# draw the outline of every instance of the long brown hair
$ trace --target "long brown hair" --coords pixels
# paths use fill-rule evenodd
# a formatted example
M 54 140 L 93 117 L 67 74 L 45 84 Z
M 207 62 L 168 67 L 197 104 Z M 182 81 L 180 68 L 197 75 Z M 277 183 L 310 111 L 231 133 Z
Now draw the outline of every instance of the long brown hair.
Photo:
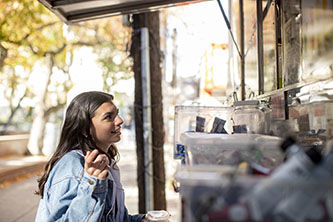
M 119 158 L 119 154 L 115 145 L 113 145 L 108 149 L 108 153 L 105 153 L 102 149 L 98 148 L 95 142 L 90 135 L 90 129 L 92 122 L 91 120 L 94 116 L 95 111 L 105 102 L 109 102 L 113 100 L 113 96 L 103 92 L 91 91 L 82 93 L 75 97 L 68 106 L 58 145 L 54 153 L 46 165 L 42 176 L 38 180 L 38 186 L 39 188 L 36 194 L 43 196 L 44 187 L 50 173 L 50 172 L 59 159 L 72 150 L 81 150 L 85 156 L 86 152 L 96 149 L 101 153 L 107 154 L 111 158 L 115 160 Z

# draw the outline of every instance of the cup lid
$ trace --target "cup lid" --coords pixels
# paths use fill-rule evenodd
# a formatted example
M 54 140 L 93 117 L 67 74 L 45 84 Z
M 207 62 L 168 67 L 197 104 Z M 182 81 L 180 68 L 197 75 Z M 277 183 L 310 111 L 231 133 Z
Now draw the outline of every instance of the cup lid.
M 151 220 L 164 220 L 169 218 L 169 213 L 167 211 L 163 210 L 156 210 L 152 211 L 148 211 L 147 216 L 148 219 Z

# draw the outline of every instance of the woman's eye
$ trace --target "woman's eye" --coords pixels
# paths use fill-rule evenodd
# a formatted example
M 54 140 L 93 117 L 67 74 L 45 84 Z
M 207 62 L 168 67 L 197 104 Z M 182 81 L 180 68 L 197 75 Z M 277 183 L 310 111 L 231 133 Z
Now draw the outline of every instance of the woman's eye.
M 104 118 L 107 120 L 112 120 L 112 122 L 115 118 L 115 116 L 109 115 L 108 115 Z

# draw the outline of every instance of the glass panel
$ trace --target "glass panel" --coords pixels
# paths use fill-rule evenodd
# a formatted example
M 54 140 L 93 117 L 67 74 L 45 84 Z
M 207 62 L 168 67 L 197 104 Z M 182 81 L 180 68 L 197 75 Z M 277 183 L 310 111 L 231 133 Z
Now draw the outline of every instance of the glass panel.
M 256 5 L 256 1 L 250 0 L 244 0 L 244 25 L 245 43 L 245 47 L 244 51 L 245 55 L 245 76 L 246 92 L 247 98 L 253 91 L 255 95 L 258 95 L 258 65 L 257 42 L 257 24 Z
M 332 68 L 333 48 L 333 1 L 323 0 L 302 0 L 302 34 L 303 60 L 302 69 L 303 67 L 302 81 L 310 81 L 328 78 L 333 76 Z
M 295 83 L 297 83 L 300 81 L 300 54 L 301 50 L 300 37 L 300 21 L 299 17 L 300 13 L 300 0 L 284 0 L 282 5 L 283 9 L 282 20 L 283 27 L 282 25 L 283 51 L 283 62 L 282 67 L 284 87 Z
M 276 3 L 272 2 L 268 12 L 263 22 L 263 41 L 264 55 L 264 90 L 265 92 L 269 92 L 274 90 L 277 89 L 276 71 L 276 40 L 275 17 L 275 4 Z M 263 3 L 263 11 L 266 6 L 266 2 L 264 5 Z
M 240 61 L 238 53 L 236 48 L 233 42 L 231 42 L 232 46 L 228 46 L 232 48 L 232 54 L 230 55 L 232 58 L 233 63 L 232 64 L 232 70 L 233 72 L 231 74 L 233 82 L 232 81 L 233 86 L 233 90 L 237 92 L 239 95 L 239 99 L 240 97 L 240 66 L 239 68 Z M 239 0 L 232 0 L 230 7 L 231 9 L 231 13 L 232 15 L 230 19 L 231 28 L 235 38 L 236 44 L 237 42 L 238 47 L 240 47 L 240 39 L 239 18 Z
M 257 45 L 256 37 L 257 33 L 256 20 L 257 19 L 256 14 L 256 2 L 252 0 L 244 0 L 244 28 L 245 42 L 244 46 L 245 62 L 245 82 L 246 98 L 253 94 L 258 95 L 258 61 L 257 50 L 256 43 Z M 233 31 L 237 39 L 237 43 L 240 48 L 240 13 L 239 0 L 232 0 L 232 19 Z M 234 73 L 235 77 L 235 90 L 237 91 L 239 100 L 241 98 L 240 95 L 240 60 L 237 50 L 233 53 L 235 61 L 238 61 L 237 73 L 238 74 Z
M 232 26 L 232 30 L 238 47 L 240 47 L 240 19 L 239 12 L 240 14 L 239 4 L 239 0 L 233 0 L 231 5 L 232 15 L 230 19 L 230 22 Z M 233 76 L 233 80 L 234 90 L 237 94 L 238 98 L 242 98 L 240 96 L 240 78 L 241 80 L 240 73 L 240 58 L 237 50 L 233 42 L 232 44 L 232 48 L 233 50 L 232 55 L 234 63 L 233 64 L 233 72 L 231 75 Z

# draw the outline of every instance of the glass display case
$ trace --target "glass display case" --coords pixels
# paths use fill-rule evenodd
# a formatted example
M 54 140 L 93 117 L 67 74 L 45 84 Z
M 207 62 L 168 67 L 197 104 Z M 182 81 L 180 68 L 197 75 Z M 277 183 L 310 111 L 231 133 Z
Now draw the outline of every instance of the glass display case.
M 245 133 L 264 134 L 268 134 L 270 131 L 270 109 L 262 103 L 262 104 L 257 100 L 248 100 L 244 101 L 238 101 L 233 104 L 234 109 L 232 117 L 233 124 L 233 133 Z
M 226 134 L 214 134 L 191 132 L 186 132 L 181 135 L 181 142 L 184 146 L 185 152 L 185 161 L 187 165 L 224 165 L 237 166 L 243 162 L 249 164 L 256 164 L 268 169 L 271 170 L 283 162 L 283 156 L 279 147 L 282 141 L 279 137 L 256 134 L 234 134 L 230 135 Z
M 174 134 L 174 158 L 182 158 L 184 149 L 180 138 L 183 133 L 188 132 L 201 132 L 205 133 L 216 132 L 231 134 L 233 125 L 231 120 L 233 109 L 232 107 L 216 106 L 181 106 L 175 106 Z

